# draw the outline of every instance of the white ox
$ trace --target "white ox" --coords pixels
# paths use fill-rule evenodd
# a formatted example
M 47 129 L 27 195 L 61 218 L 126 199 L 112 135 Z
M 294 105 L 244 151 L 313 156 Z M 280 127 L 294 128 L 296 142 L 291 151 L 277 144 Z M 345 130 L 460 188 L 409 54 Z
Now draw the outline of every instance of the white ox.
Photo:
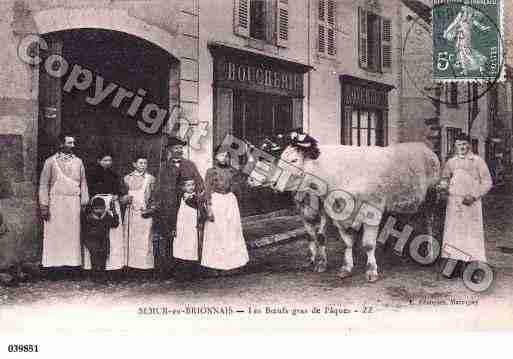
M 320 156 L 315 159 L 309 158 L 308 153 L 298 145 L 288 145 L 266 179 L 258 183 L 254 180 L 258 165 L 250 176 L 249 181 L 250 186 L 269 186 L 278 191 L 296 191 L 295 201 L 300 211 L 305 228 L 310 237 L 309 244 L 310 256 L 308 265 L 313 265 L 314 271 L 323 272 L 327 270 L 327 257 L 325 239 L 326 224 L 331 220 L 336 227 L 345 244 L 344 263 L 338 274 L 342 279 L 353 274 L 353 249 L 355 229 L 363 227 L 362 246 L 367 256 L 366 278 L 370 283 L 379 279 L 375 254 L 380 218 L 376 221 L 376 213 L 382 214 L 386 212 L 399 213 L 415 213 L 426 198 L 428 190 L 439 182 L 440 166 L 438 158 L 424 143 L 404 143 L 383 147 L 362 147 L 335 145 L 319 146 Z M 318 194 L 319 196 L 304 195 L 308 192 Z M 316 202 L 315 197 L 321 200 Z

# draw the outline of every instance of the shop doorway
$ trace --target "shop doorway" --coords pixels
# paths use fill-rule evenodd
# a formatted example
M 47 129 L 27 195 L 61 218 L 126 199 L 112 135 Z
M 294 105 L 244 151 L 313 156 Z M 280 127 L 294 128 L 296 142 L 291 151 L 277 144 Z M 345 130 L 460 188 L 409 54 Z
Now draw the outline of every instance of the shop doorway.
M 250 91 L 234 90 L 233 128 L 233 132 L 236 137 L 244 139 L 254 144 L 261 144 L 264 138 L 289 131 L 293 128 L 292 98 L 284 96 L 279 96 Z M 275 211 L 282 209 L 290 208 L 293 204 L 290 193 L 275 193 L 269 189 L 265 188 L 247 188 L 241 195 L 239 202 L 242 216 L 247 216 Z
M 160 130 L 155 134 L 144 133 L 137 125 L 137 121 L 142 120 L 144 107 L 148 104 L 155 104 L 164 109 L 169 109 L 170 75 L 178 66 L 178 61 L 161 48 L 143 39 L 121 32 L 96 29 L 78 29 L 52 33 L 45 36 L 50 50 L 39 53 L 43 60 L 52 54 L 60 55 L 70 64 L 70 71 L 60 79 L 50 76 L 44 67 L 40 65 L 39 104 L 38 158 L 40 171 L 45 159 L 55 151 L 55 143 L 59 134 L 68 133 L 76 135 L 77 143 L 76 153 L 84 162 L 86 169 L 94 165 L 97 153 L 103 148 L 114 153 L 114 170 L 122 176 L 132 171 L 131 163 L 136 153 L 145 153 L 149 160 L 149 172 L 158 177 L 160 165 L 163 139 Z M 63 89 L 74 65 L 90 70 L 94 76 L 90 87 L 82 90 L 75 88 L 69 91 Z M 115 89 L 98 104 L 91 105 L 87 100 L 88 96 L 93 98 L 99 77 L 102 78 L 104 90 L 111 83 L 116 85 Z M 144 99 L 136 112 L 129 111 L 137 92 Z M 115 98 L 121 89 L 133 93 L 132 97 L 127 96 L 121 103 L 116 103 Z

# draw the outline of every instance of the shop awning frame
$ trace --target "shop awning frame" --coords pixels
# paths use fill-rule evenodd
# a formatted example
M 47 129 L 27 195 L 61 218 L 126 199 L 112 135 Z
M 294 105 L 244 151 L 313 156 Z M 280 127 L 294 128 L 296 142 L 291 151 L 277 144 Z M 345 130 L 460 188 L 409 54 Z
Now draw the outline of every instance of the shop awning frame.
M 248 58 L 254 56 L 263 57 L 268 64 L 272 66 L 276 66 L 287 69 L 294 72 L 303 73 L 303 74 L 316 69 L 313 67 L 306 64 L 275 56 L 272 56 L 268 53 L 248 48 L 244 48 L 219 42 L 210 42 L 206 45 L 214 56 L 235 56 L 241 58 Z

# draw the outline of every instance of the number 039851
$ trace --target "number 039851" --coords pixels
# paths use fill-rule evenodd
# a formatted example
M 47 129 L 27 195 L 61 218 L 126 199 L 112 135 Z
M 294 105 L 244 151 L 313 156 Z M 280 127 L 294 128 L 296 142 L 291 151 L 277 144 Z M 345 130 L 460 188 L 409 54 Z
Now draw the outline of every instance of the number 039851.
M 29 344 L 9 344 L 7 348 L 8 352 L 13 353 L 18 353 L 16 352 L 23 353 L 33 352 L 35 353 L 39 352 L 39 348 L 37 344 L 27 345 Z

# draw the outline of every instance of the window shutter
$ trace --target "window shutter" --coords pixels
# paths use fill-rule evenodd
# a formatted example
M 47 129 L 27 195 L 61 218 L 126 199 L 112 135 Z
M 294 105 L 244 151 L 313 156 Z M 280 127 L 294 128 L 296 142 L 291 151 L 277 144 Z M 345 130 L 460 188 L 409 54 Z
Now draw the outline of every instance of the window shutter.
M 318 19 L 319 23 L 318 28 L 318 52 L 321 53 L 325 53 L 326 41 L 326 30 L 324 24 L 325 20 L 326 22 L 325 5 L 326 5 L 324 0 L 318 0 Z
M 320 24 L 319 26 L 318 37 L 318 50 L 320 53 L 324 53 L 325 51 L 326 44 L 325 37 L 325 28 L 324 26 Z
M 359 55 L 359 63 L 360 67 L 364 69 L 368 67 L 368 50 L 367 19 L 367 12 L 362 8 L 358 8 L 358 22 L 359 26 L 358 27 L 359 37 L 358 41 L 359 41 L 358 47 Z
M 246 37 L 250 37 L 250 0 L 235 0 L 234 7 L 234 30 L 235 34 Z
M 336 14 L 336 4 L 334 0 L 328 0 L 327 7 L 327 22 L 329 26 L 327 34 L 327 39 L 328 55 L 336 55 L 336 31 L 335 33 L 336 28 L 335 24 Z
M 278 0 L 277 3 L 277 32 L 278 30 L 277 39 L 277 45 L 281 47 L 287 47 L 289 38 L 289 9 L 288 0 Z
M 318 4 L 319 6 L 319 13 L 318 20 L 323 21 L 325 21 L 325 1 L 323 0 L 319 0 Z
M 386 18 L 382 18 L 382 44 L 381 42 L 382 48 L 382 62 L 381 66 L 384 73 L 388 73 L 392 71 L 392 23 L 390 19 Z
M 336 21 L 336 0 L 318 0 L 318 52 L 332 56 L 336 56 L 336 38 L 337 34 Z
M 336 4 L 334 0 L 327 0 L 327 21 L 329 25 L 334 26 L 335 24 L 335 8 Z
M 328 28 L 327 44 L 328 42 L 328 54 L 331 55 L 335 55 L 336 53 L 336 45 L 335 34 L 334 30 L 330 28 L 329 30 Z

